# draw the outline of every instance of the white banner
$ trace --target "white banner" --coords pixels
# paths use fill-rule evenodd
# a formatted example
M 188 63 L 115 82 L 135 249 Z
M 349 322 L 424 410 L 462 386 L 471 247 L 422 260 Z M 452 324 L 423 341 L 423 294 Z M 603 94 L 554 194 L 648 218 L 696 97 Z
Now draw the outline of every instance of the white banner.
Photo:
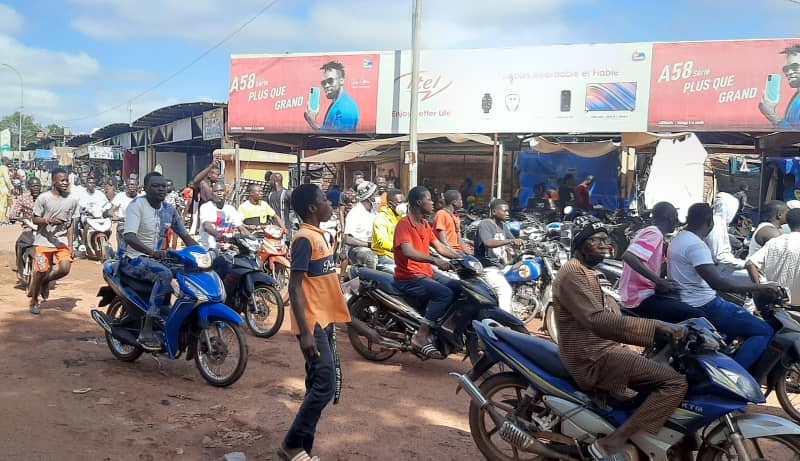
M 419 92 L 419 133 L 505 133 L 537 131 L 542 132 L 612 132 L 645 131 L 647 127 L 652 44 L 645 43 L 627 44 L 568 45 L 506 49 L 450 50 L 429 50 L 421 52 Z M 405 51 L 395 54 L 396 59 L 384 59 L 381 64 L 377 133 L 408 133 L 411 72 L 411 52 Z
M 11 148 L 11 133 L 10 129 L 5 129 L 0 132 L 0 153 L 3 153 L 5 155 L 9 155 Z
M 101 159 L 114 160 L 114 152 L 111 146 L 88 146 L 88 155 L 90 159 Z

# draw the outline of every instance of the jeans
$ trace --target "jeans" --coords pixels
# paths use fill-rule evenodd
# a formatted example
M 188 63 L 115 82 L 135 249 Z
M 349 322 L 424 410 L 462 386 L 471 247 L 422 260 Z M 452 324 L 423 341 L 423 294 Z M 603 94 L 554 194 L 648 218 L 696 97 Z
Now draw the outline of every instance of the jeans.
M 310 453 L 312 449 L 317 425 L 324 409 L 334 397 L 336 389 L 335 359 L 332 344 L 333 326 L 323 329 L 317 324 L 314 329 L 314 335 L 319 356 L 312 362 L 306 362 L 306 394 L 298 412 L 284 440 L 285 447 L 289 449 L 296 449 L 301 448 Z
M 512 309 L 511 302 L 513 291 L 511 286 L 500 269 L 492 266 L 484 267 L 484 279 L 489 286 L 497 293 L 499 308 L 506 312 L 511 313 Z
M 733 358 L 745 369 L 749 369 L 762 355 L 767 348 L 774 333 L 773 329 L 764 321 L 757 318 L 738 305 L 727 301 L 718 296 L 702 308 L 708 319 L 719 331 L 730 339 L 737 337 L 746 338 Z
M 127 276 L 145 282 L 154 283 L 150 296 L 147 316 L 158 316 L 159 310 L 163 307 L 167 307 L 167 301 L 171 291 L 171 283 L 173 275 L 170 269 L 157 261 L 144 256 L 140 256 L 135 258 L 123 258 L 123 262 L 120 266 L 120 271 Z
M 377 270 L 380 270 L 386 272 L 394 273 L 396 265 L 394 259 L 390 257 L 382 256 L 378 256 L 377 261 Z
M 435 274 L 433 278 L 420 278 L 404 281 L 394 281 L 397 288 L 405 294 L 420 299 L 428 299 L 428 305 L 425 313 L 425 317 L 429 322 L 434 323 L 442 318 L 455 297 L 460 293 L 461 289 L 460 281 L 441 275 Z
M 689 319 L 705 317 L 707 316 L 706 312 L 700 308 L 695 308 L 675 298 L 657 294 L 654 294 L 647 298 L 637 307 L 630 310 L 635 314 L 645 318 L 659 320 L 671 323 L 678 323 Z

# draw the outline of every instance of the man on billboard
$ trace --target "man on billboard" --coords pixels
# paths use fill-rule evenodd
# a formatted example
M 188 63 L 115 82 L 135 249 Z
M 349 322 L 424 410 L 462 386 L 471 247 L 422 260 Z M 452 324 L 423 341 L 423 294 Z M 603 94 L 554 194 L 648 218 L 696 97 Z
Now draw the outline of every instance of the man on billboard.
M 761 102 L 758 107 L 762 113 L 775 127 L 780 128 L 800 127 L 800 44 L 785 49 L 780 53 L 786 55 L 786 60 L 782 71 L 790 87 L 796 90 L 791 99 L 782 118 L 777 114 L 777 107 L 780 101 L 781 81 L 781 75 L 777 74 L 770 74 L 767 78 L 766 88 Z
M 318 124 L 317 117 L 320 111 L 319 88 L 312 86 L 305 115 L 305 119 L 312 129 L 319 131 L 329 131 L 353 133 L 357 132 L 360 115 L 358 104 L 345 90 L 345 70 L 343 65 L 336 61 L 330 61 L 320 68 L 323 72 L 323 78 L 321 85 L 326 97 L 332 101 L 325 114 L 322 126 Z

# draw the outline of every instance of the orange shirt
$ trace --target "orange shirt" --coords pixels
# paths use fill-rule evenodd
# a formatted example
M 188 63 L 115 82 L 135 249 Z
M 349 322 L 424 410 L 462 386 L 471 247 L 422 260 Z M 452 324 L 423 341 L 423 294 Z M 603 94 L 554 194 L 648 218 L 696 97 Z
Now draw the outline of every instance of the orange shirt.
M 414 261 L 406 257 L 400 249 L 400 246 L 405 243 L 410 243 L 418 251 L 426 255 L 430 255 L 430 244 L 435 238 L 433 228 L 425 221 L 415 225 L 408 216 L 401 219 L 395 229 L 394 244 L 394 256 L 396 265 L 395 272 L 395 279 L 399 281 L 405 281 L 425 277 L 433 277 L 433 270 L 431 264 Z
M 316 227 L 303 223 L 295 234 L 291 246 L 291 271 L 304 272 L 302 287 L 307 303 L 305 311 L 306 322 L 312 333 L 317 323 L 322 329 L 333 323 L 349 322 L 351 318 L 346 304 L 337 273 L 332 251 L 326 241 L 324 231 Z M 291 329 L 293 334 L 297 335 L 301 333 L 296 320 L 292 316 Z
M 447 244 L 453 249 L 459 251 L 463 251 L 460 238 L 461 232 L 460 218 L 455 215 L 451 215 L 446 209 L 441 209 L 435 214 L 434 229 L 437 233 L 437 238 L 439 232 L 444 231 L 446 234 Z

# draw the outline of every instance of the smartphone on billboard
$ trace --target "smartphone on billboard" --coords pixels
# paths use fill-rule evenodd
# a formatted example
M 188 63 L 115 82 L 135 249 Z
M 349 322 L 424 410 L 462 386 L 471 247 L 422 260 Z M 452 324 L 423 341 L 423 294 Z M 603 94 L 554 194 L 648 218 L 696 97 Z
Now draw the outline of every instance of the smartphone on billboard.
M 321 87 L 311 87 L 310 91 L 309 100 L 309 111 L 313 113 L 319 113 L 320 109 L 321 99 Z
M 781 91 L 782 75 L 778 74 L 769 74 L 767 78 L 765 90 L 765 99 L 769 102 L 777 105 L 780 101 Z
M 611 83 L 595 83 L 587 85 L 585 105 L 587 112 L 602 111 L 634 111 L 636 107 L 637 82 L 613 82 Z
M 571 98 L 572 100 L 571 90 L 562 90 L 560 100 L 560 108 L 561 112 L 571 112 Z

